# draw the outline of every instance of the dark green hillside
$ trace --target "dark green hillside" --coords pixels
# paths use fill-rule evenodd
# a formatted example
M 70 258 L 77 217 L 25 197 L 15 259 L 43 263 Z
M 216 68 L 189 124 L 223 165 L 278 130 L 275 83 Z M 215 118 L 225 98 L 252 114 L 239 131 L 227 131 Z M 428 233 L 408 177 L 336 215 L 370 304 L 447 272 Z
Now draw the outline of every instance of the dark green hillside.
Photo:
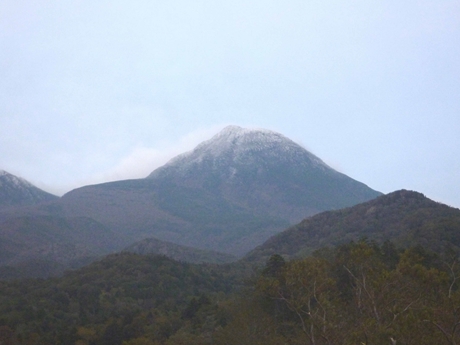
M 177 262 L 162 256 L 144 256 L 128 253 L 109 256 L 84 268 L 67 274 L 61 278 L 42 280 L 25 280 L 13 282 L 0 282 L 0 342 L 6 340 L 1 338 L 9 330 L 11 337 L 17 340 L 11 344 L 104 344 L 119 345 L 124 341 L 147 337 L 152 341 L 163 341 L 185 327 L 191 327 L 189 319 L 210 316 L 208 328 L 214 329 L 221 321 L 215 311 L 217 307 L 216 303 L 234 289 L 235 279 L 230 268 L 194 265 Z
M 217 266 L 184 264 L 159 256 L 143 256 L 126 253 L 109 256 L 84 268 L 55 279 L 0 282 L 0 343 L 14 345 L 24 344 L 129 345 L 239 345 L 244 344 L 267 345 L 288 344 L 328 345 L 377 344 L 451 345 L 460 343 L 459 315 L 460 303 L 460 269 L 459 252 L 451 251 L 438 255 L 417 246 L 402 251 L 387 241 L 381 246 L 365 241 L 361 241 L 319 251 L 312 256 L 299 260 L 286 261 L 279 255 L 272 256 L 258 274 L 242 285 L 243 275 L 236 266 Z
M 333 246 L 362 238 L 367 238 L 382 243 L 389 239 L 399 246 L 421 245 L 432 250 L 439 252 L 447 247 L 460 248 L 460 210 L 435 202 L 416 192 L 401 190 L 352 207 L 340 210 L 324 212 L 306 219 L 300 223 L 273 237 L 247 255 L 244 260 L 248 262 L 263 262 L 271 255 L 276 253 L 290 257 L 306 256 L 316 249 L 327 246 Z

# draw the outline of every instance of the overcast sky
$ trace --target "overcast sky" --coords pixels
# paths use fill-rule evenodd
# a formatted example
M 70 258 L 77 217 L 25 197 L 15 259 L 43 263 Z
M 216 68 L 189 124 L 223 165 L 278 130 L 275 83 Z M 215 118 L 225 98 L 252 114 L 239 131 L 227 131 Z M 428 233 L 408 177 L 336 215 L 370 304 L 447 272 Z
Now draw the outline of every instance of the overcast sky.
M 437 0 L 272 1 L 268 0 L 199 1 L 157 0 L 124 1 L 2 0 L 0 4 L 0 168 L 26 179 L 46 190 L 60 195 L 82 185 L 113 180 L 143 177 L 175 155 L 192 148 L 229 124 L 275 130 L 298 142 L 336 169 L 384 193 L 404 188 L 418 191 L 437 201 L 460 208 L 460 2 Z

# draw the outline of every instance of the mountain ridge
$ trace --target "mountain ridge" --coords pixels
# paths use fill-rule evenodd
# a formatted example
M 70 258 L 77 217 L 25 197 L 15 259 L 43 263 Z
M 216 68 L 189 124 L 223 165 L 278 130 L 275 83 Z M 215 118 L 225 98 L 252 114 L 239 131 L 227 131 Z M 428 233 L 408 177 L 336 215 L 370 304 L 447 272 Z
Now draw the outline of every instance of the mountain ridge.
M 402 247 L 419 245 L 437 252 L 441 252 L 450 246 L 460 248 L 460 210 L 429 199 L 419 192 L 404 190 L 399 190 L 351 207 L 339 210 L 327 211 L 310 217 L 274 236 L 244 256 L 243 261 L 261 263 L 273 254 L 278 254 L 290 258 L 302 257 L 310 254 L 315 250 L 327 246 L 334 246 L 365 238 L 380 244 L 388 240 Z

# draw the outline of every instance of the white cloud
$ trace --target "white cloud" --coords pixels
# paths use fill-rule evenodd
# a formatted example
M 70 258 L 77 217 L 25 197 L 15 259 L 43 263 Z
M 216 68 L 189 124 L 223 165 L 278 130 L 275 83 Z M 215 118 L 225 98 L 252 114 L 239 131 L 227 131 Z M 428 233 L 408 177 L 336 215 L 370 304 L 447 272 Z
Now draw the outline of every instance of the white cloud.
M 159 147 L 148 147 L 139 145 L 133 148 L 129 154 L 123 157 L 112 167 L 105 171 L 99 172 L 87 177 L 78 179 L 59 186 L 51 186 L 41 183 L 37 183 L 37 186 L 53 193 L 60 195 L 75 188 L 87 185 L 129 179 L 146 178 L 152 171 L 168 162 L 172 158 L 184 152 L 191 150 L 200 143 L 210 138 L 225 126 L 223 125 L 216 125 L 210 127 L 198 129 L 179 138 L 176 143 L 164 143 L 159 145 Z
M 108 171 L 96 176 L 94 180 L 107 181 L 111 181 L 136 178 L 143 178 L 150 174 L 152 171 L 168 162 L 172 158 L 184 152 L 191 150 L 200 143 L 208 139 L 222 128 L 222 125 L 212 126 L 213 127 L 199 129 L 188 134 L 179 139 L 176 143 L 171 145 L 163 144 L 161 148 L 156 148 L 141 146 L 134 147 L 130 154 L 124 157 L 112 168 Z

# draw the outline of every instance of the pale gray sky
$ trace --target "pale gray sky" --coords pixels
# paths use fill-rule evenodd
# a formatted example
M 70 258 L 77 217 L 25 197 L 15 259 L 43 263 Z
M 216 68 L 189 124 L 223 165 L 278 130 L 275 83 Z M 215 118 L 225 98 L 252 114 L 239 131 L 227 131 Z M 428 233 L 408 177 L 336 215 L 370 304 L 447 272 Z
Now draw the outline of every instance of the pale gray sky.
M 404 188 L 418 191 L 437 201 L 460 208 L 460 2 L 439 0 L 373 1 L 279 1 L 261 0 L 207 1 L 153 0 L 123 1 L 1 0 L 0 5 L 0 168 L 22 177 L 49 191 L 60 194 L 81 185 L 117 179 L 143 177 L 171 157 L 206 139 L 228 124 L 273 129 L 300 143 L 336 169 L 385 193 Z

